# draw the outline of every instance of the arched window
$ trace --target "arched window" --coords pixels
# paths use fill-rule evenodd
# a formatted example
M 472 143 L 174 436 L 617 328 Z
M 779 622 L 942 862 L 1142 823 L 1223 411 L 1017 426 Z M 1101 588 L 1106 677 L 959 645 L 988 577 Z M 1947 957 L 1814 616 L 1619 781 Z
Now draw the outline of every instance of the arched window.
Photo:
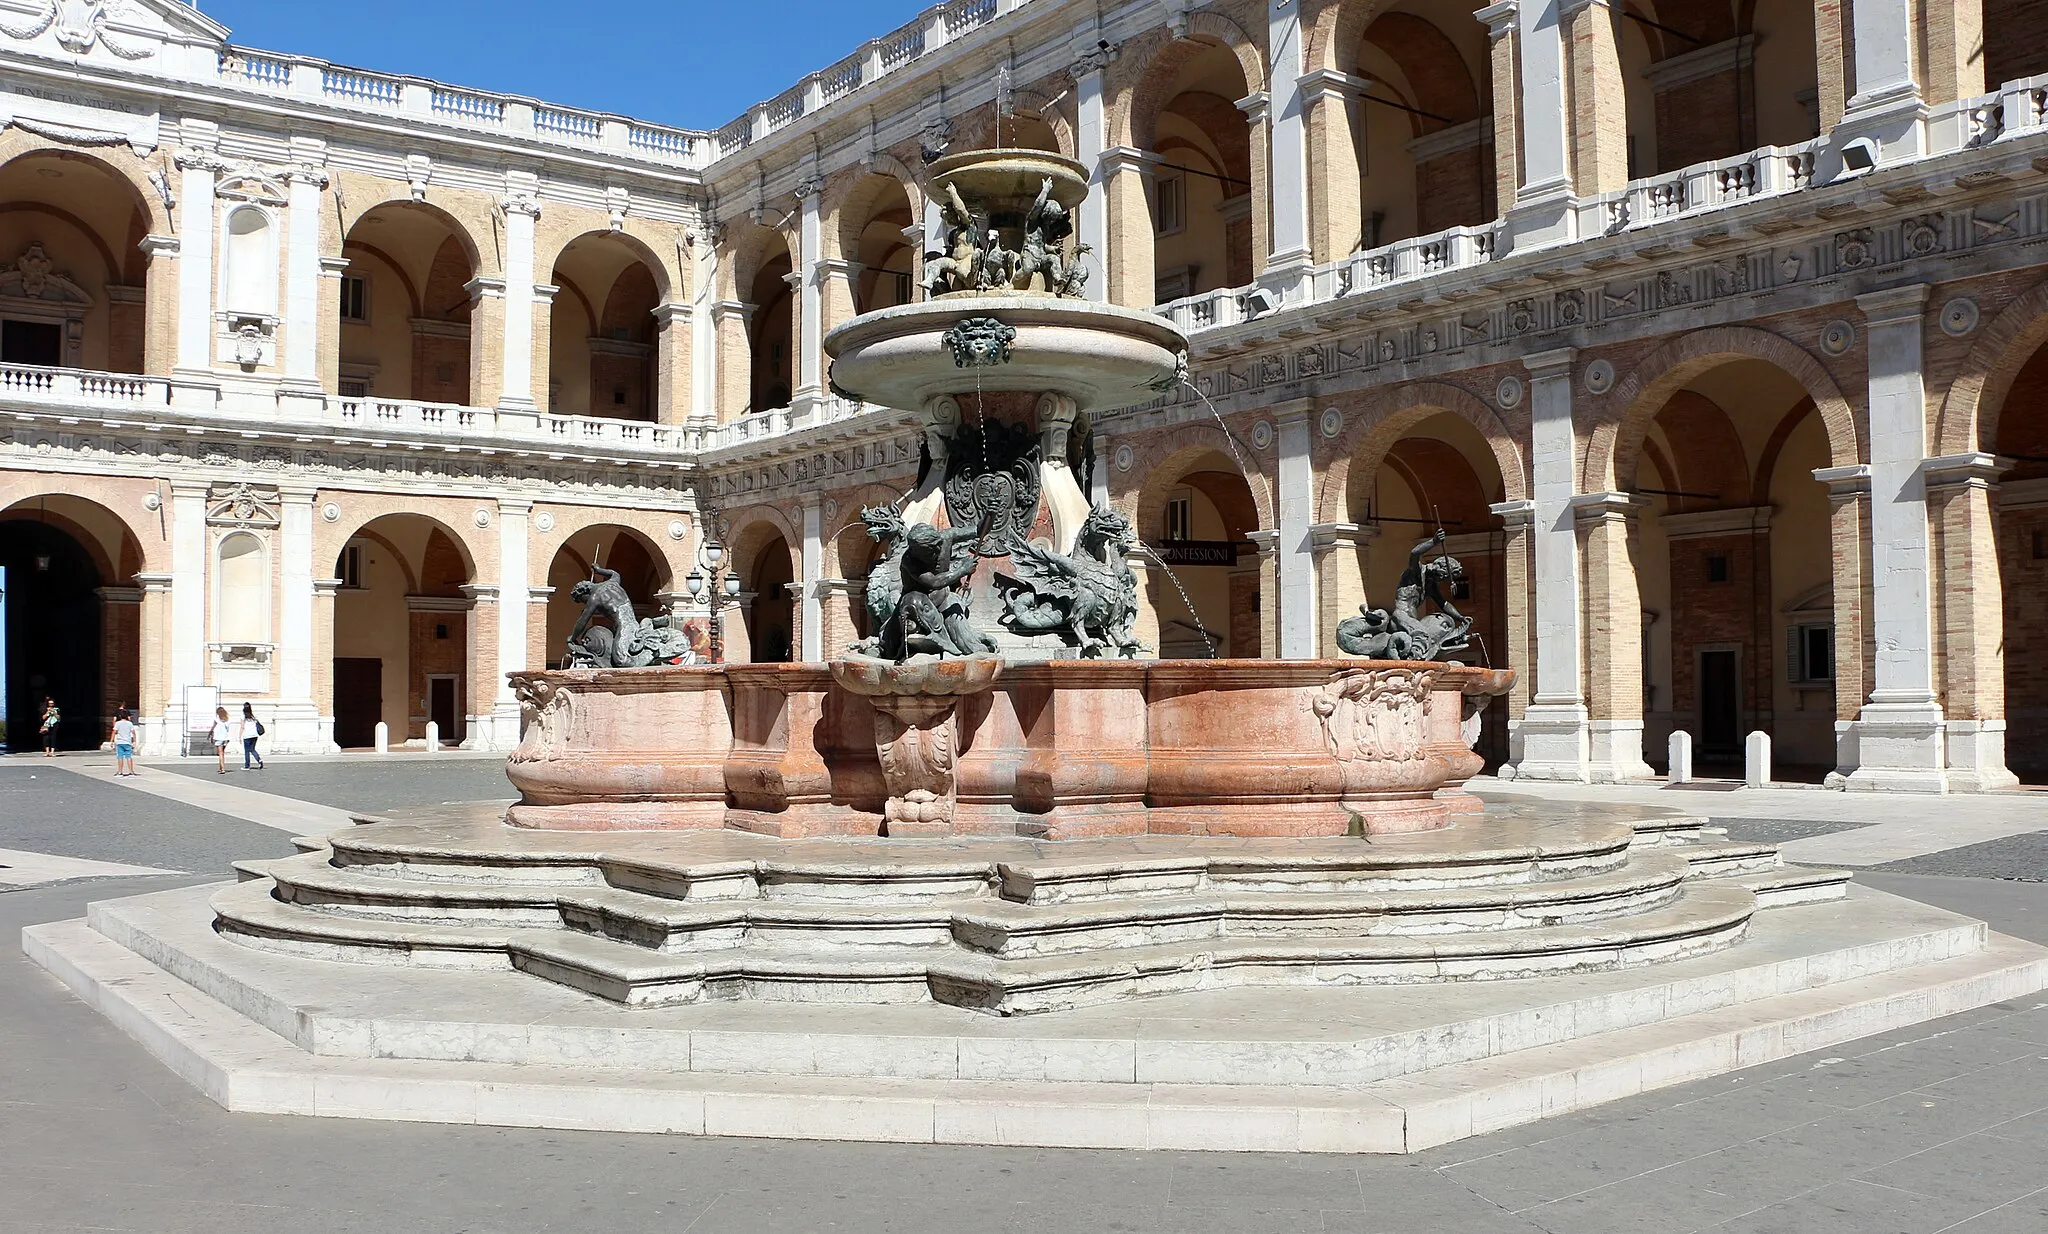
M 261 644 L 269 640 L 269 594 L 264 543 L 256 536 L 246 532 L 238 532 L 222 538 L 218 551 L 216 641 L 225 644 Z
M 274 229 L 269 215 L 260 207 L 245 204 L 228 215 L 223 256 L 222 295 L 224 309 L 233 315 L 276 316 L 279 264 L 274 242 Z

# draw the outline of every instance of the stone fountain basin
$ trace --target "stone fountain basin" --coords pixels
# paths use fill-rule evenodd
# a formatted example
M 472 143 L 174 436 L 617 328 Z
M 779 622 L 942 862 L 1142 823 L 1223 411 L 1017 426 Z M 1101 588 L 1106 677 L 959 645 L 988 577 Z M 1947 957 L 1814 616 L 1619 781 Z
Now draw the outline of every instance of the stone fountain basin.
M 1088 170 L 1082 162 L 1049 152 L 1028 149 L 996 149 L 971 151 L 942 158 L 929 166 L 928 175 L 934 186 L 954 185 L 968 203 L 1014 203 L 1020 213 L 1035 199 L 1047 177 L 1053 181 L 1052 197 L 1070 212 L 1078 208 L 1088 194 Z
M 868 656 L 849 656 L 829 662 L 832 679 L 845 690 L 864 696 L 930 696 L 953 697 L 983 692 L 993 687 L 1005 664 L 1002 656 L 978 655 L 958 658 L 919 656 L 900 663 Z
M 867 313 L 835 329 L 824 339 L 835 385 L 878 405 L 914 409 L 939 396 L 963 397 L 977 387 L 986 392 L 1058 393 L 1073 399 L 1081 412 L 1121 406 L 1151 399 L 1154 386 L 1175 380 L 1187 347 L 1185 335 L 1156 314 L 1082 300 L 1020 293 L 949 297 Z M 975 368 L 960 368 L 943 336 L 965 319 L 992 317 L 1017 330 L 1008 361 Z

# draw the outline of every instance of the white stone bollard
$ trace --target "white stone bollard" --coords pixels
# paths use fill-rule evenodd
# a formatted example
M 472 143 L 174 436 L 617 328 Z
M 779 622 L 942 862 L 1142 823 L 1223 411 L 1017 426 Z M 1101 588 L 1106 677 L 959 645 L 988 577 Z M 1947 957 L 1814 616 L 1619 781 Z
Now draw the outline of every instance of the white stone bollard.
M 1691 782 L 1693 769 L 1692 740 L 1689 733 L 1683 730 L 1674 730 L 1668 738 L 1668 784 L 1682 784 Z
M 1748 734 L 1745 745 L 1745 783 L 1747 787 L 1758 788 L 1769 786 L 1771 780 L 1771 739 L 1769 734 L 1759 730 Z
M 374 744 L 375 752 L 380 755 L 389 754 L 389 727 L 387 723 L 380 721 L 375 725 L 374 734 Z
M 440 736 L 437 722 L 429 721 L 425 727 L 425 747 L 428 752 L 437 752 L 440 745 Z

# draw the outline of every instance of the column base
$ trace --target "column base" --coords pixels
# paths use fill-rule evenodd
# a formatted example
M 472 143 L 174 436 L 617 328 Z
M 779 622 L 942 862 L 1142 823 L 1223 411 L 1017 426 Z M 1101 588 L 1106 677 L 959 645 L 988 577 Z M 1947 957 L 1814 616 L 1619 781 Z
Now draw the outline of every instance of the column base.
M 1580 704 L 1552 705 L 1531 704 L 1521 720 L 1511 724 L 1512 740 L 1520 744 L 1521 756 L 1514 766 L 1514 779 L 1586 783 L 1592 780 L 1590 749 L 1591 739 L 1590 722 L 1586 708 Z
M 1645 724 L 1639 720 L 1607 720 L 1589 722 L 1590 778 L 1595 783 L 1618 783 L 1633 780 L 1652 780 L 1657 775 L 1643 758 Z
M 282 703 L 266 708 L 258 704 L 266 731 L 259 748 L 267 753 L 306 755 L 339 753 L 339 748 L 333 739 L 333 717 L 320 715 L 316 706 L 310 702 L 290 704 Z
M 1851 99 L 1851 104 L 1816 157 L 1815 182 L 1825 184 L 1845 174 L 1856 175 L 1871 169 L 1846 167 L 1842 149 L 1854 140 L 1867 139 L 1878 147 L 1878 166 L 1924 157 L 1928 149 L 1927 130 L 1929 110 L 1916 90 L 1908 89 L 1885 96 Z
M 1282 306 L 1296 306 L 1307 303 L 1313 296 L 1312 284 L 1314 267 L 1312 254 L 1305 249 L 1271 255 L 1263 271 L 1256 281 L 1257 285 L 1274 293 Z
M 2019 785 L 2018 777 L 2007 768 L 2005 757 L 2006 722 L 2002 720 L 1950 720 L 1945 724 L 1946 760 L 1950 790 L 1958 792 L 1981 792 L 2011 788 Z
M 498 704 L 491 713 L 466 717 L 466 737 L 458 748 L 466 751 L 509 752 L 517 748 L 521 741 L 523 724 L 521 706 L 515 701 Z
M 1510 242 L 1510 251 L 1518 253 L 1570 243 L 1578 239 L 1577 201 L 1568 188 L 1561 187 L 1517 201 L 1506 213 L 1506 229 Z
M 317 384 L 287 383 L 279 387 L 276 393 L 278 413 L 281 419 L 315 421 L 323 418 L 327 404 L 327 395 Z
M 1943 715 L 1939 706 L 1933 702 L 1867 703 L 1856 722 L 1857 766 L 1843 781 L 1843 787 L 1851 791 L 1942 793 L 1950 791 L 1946 762 Z

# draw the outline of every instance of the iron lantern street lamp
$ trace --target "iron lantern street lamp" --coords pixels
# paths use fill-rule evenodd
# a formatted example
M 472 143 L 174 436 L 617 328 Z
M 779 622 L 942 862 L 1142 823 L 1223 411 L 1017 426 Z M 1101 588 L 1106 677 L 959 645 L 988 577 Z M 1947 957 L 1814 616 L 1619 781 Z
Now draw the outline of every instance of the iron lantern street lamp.
M 700 566 L 692 570 L 685 580 L 685 586 L 693 602 L 704 602 L 707 606 L 710 625 L 710 657 L 713 663 L 723 662 L 722 609 L 730 602 L 736 602 L 741 590 L 741 583 L 735 572 L 725 568 L 726 550 L 720 542 L 711 540 L 704 543 L 700 550 Z

